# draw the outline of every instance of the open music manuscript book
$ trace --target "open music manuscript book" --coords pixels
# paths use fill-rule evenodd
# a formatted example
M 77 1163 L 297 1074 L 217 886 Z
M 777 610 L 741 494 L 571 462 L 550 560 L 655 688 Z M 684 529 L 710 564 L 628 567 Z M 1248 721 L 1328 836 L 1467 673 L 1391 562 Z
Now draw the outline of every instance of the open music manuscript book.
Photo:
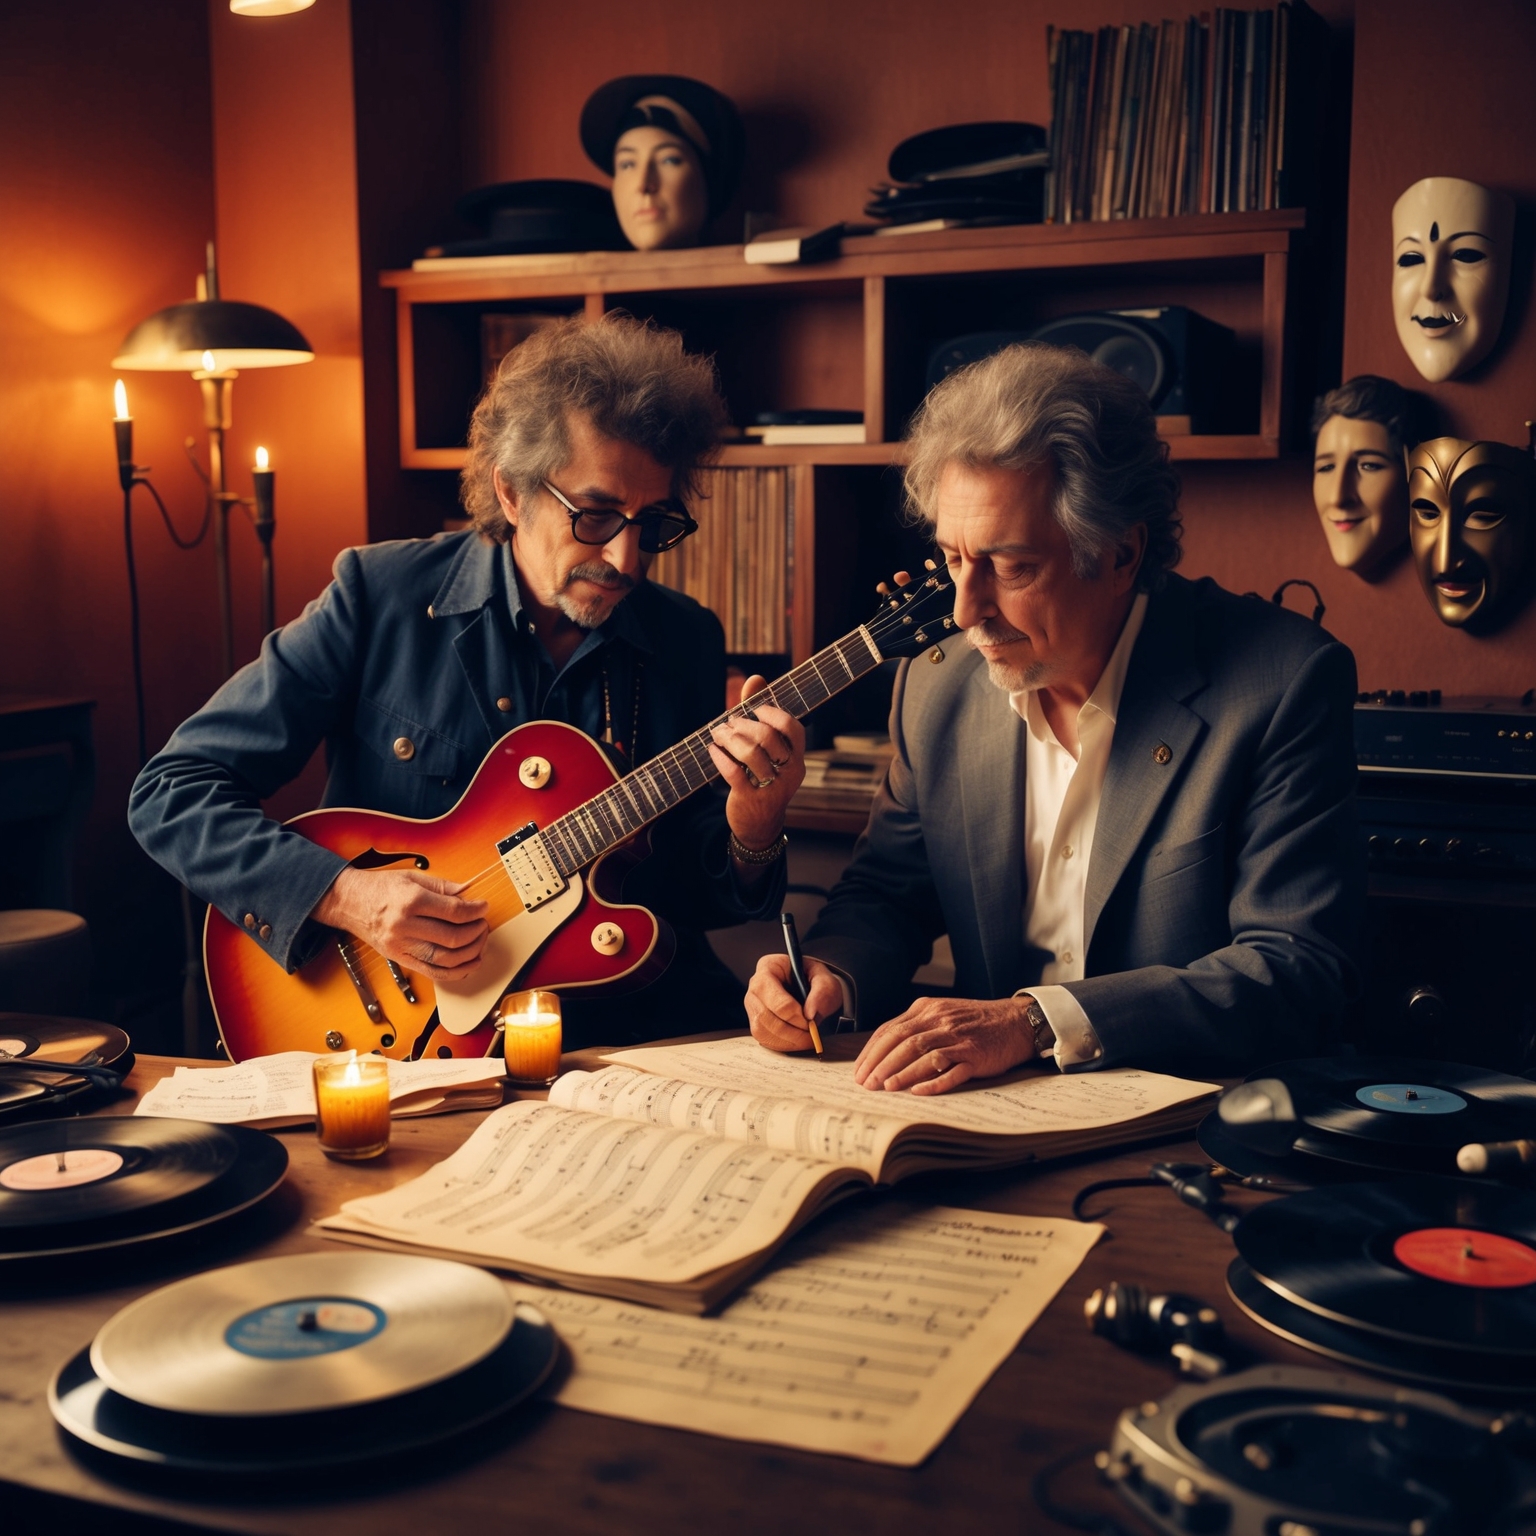
M 704 1312 L 729 1295 L 801 1226 L 839 1199 L 931 1169 L 993 1168 L 1089 1150 L 1189 1128 L 1216 1086 L 1132 1069 L 1069 1075 L 1049 1071 L 935 1097 L 870 1092 L 852 1082 L 853 1059 L 820 1061 L 772 1054 L 744 1036 L 724 1040 L 624 1051 L 605 1070 L 564 1074 L 545 1103 L 520 1101 L 492 1113 L 457 1152 L 427 1173 L 386 1193 L 350 1201 L 318 1226 L 330 1238 L 465 1259 L 568 1287 L 686 1312 Z

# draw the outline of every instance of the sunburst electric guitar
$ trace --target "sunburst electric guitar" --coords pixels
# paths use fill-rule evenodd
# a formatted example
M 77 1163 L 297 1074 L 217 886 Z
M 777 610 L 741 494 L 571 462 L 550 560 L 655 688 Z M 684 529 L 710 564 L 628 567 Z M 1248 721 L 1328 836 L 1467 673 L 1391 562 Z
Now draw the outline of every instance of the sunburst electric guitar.
M 660 815 L 719 777 L 706 748 L 713 728 L 755 706 L 772 703 L 801 718 L 887 659 L 914 654 L 953 633 L 953 588 L 943 567 L 890 592 L 875 617 L 679 744 L 621 778 L 596 742 L 571 726 L 543 720 L 514 728 L 491 749 L 456 807 L 434 820 L 417 820 L 362 810 L 331 808 L 300 815 L 287 825 L 360 868 L 416 868 L 469 886 L 465 894 L 488 902 L 490 932 L 482 959 L 465 980 L 436 983 L 402 968 L 343 931 L 295 973 L 286 973 L 238 926 L 210 907 L 204 934 L 206 972 L 220 1035 L 231 1061 L 284 1050 L 355 1050 L 400 1058 L 487 1055 L 496 1040 L 493 1010 L 512 985 L 569 993 L 626 989 L 654 979 L 671 956 L 671 933 L 647 908 L 618 903 L 613 854 Z

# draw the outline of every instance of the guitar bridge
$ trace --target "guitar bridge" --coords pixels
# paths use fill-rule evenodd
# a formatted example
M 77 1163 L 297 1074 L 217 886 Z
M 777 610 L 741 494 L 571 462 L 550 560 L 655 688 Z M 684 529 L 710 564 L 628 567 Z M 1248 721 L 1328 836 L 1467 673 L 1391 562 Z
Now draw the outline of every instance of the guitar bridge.
M 389 1021 L 360 964 L 351 942 L 348 938 L 337 940 L 337 947 L 345 968 L 367 1016 L 375 1025 L 387 1025 Z
M 531 822 L 496 844 L 504 867 L 525 909 L 532 911 L 564 892 L 568 884 L 555 865 L 538 832 L 536 824 Z

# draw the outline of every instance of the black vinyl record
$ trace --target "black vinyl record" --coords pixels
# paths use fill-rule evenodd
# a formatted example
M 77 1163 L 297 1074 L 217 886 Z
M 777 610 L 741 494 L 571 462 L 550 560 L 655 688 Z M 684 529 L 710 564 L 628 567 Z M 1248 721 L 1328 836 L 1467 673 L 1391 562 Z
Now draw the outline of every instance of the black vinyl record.
M 517 1305 L 513 1326 L 502 1343 L 485 1359 L 450 1379 L 379 1402 L 309 1413 L 247 1417 L 185 1413 L 147 1407 L 109 1389 L 92 1368 L 90 1347 L 81 1350 L 60 1369 L 49 1388 L 49 1406 L 57 1423 L 73 1438 L 106 1454 L 139 1464 L 221 1475 L 296 1474 L 357 1463 L 374 1462 L 456 1436 L 503 1413 L 536 1391 L 549 1376 L 559 1357 L 559 1337 L 541 1313 L 526 1304 Z
M 1536 1392 L 1536 1373 L 1528 1356 L 1490 1354 L 1395 1340 L 1338 1322 L 1291 1302 L 1265 1284 L 1241 1257 L 1233 1259 L 1227 1274 L 1227 1289 L 1242 1311 L 1272 1333 L 1323 1356 L 1407 1382 L 1470 1395 L 1529 1396 Z
M 103 1064 L 126 1076 L 134 1061 L 129 1038 L 121 1029 L 98 1021 L 0 1011 L 0 1120 L 23 1119 L 97 1092 L 94 1085 L 86 1079 L 50 1071 L 29 1072 L 24 1064 L 31 1057 L 50 1062 Z
M 1276 1156 L 1268 1155 L 1241 1144 L 1214 1111 L 1203 1119 L 1196 1131 L 1196 1142 L 1211 1160 L 1246 1179 L 1256 1177 L 1292 1184 L 1314 1185 L 1371 1178 L 1394 1171 L 1390 1159 L 1383 1159 L 1383 1166 L 1353 1161 L 1342 1154 L 1352 1149 L 1350 1144 L 1339 1142 L 1336 1148 L 1319 1135 L 1301 1137 L 1291 1153 Z
M 1232 1235 L 1239 1254 L 1269 1290 L 1316 1315 L 1405 1344 L 1522 1358 L 1536 1386 L 1536 1193 L 1464 1179 L 1425 1177 L 1370 1184 L 1352 1184 L 1280 1198 L 1245 1214 Z
M 88 1116 L 0 1130 L 0 1260 L 51 1257 L 145 1241 L 214 1222 L 256 1203 L 279 1185 L 287 1169 L 287 1150 L 276 1138 L 248 1128 L 151 1117 Z
M 1481 1068 L 1409 1058 L 1341 1057 L 1292 1062 L 1256 1076 L 1279 1078 L 1290 1091 L 1298 1119 L 1313 1131 L 1431 1158 L 1438 1152 L 1446 1172 L 1454 1169 L 1455 1152 L 1466 1143 L 1508 1141 L 1529 1135 L 1536 1124 L 1536 1083 Z

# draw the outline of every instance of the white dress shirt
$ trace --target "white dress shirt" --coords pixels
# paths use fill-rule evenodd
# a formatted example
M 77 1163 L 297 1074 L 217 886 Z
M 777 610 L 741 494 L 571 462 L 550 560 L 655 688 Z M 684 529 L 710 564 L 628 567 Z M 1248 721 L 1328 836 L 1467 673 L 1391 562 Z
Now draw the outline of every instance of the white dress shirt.
M 1024 847 L 1027 896 L 1023 916 L 1026 943 L 1049 954 L 1039 985 L 1020 990 L 1037 1001 L 1056 1035 L 1055 1058 L 1062 1069 L 1098 1060 L 1102 1053 L 1100 1041 L 1082 1006 L 1060 983 L 1083 979 L 1085 956 L 1084 909 L 1086 882 L 1103 785 L 1129 660 L 1144 619 L 1148 596 L 1137 595 L 1110 659 L 1077 717 L 1078 755 L 1074 755 L 1060 743 L 1044 715 L 1037 690 L 1023 690 L 1009 694 L 1009 703 L 1026 724 L 1024 791 Z

